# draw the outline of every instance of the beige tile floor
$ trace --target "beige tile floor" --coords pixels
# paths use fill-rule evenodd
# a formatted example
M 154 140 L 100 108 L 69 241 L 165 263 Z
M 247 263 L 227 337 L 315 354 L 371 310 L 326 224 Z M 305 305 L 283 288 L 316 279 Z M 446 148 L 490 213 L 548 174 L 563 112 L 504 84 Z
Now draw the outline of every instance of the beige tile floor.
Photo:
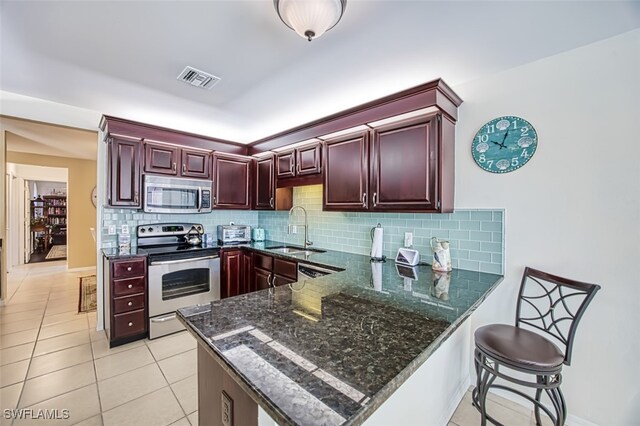
M 49 262 L 16 268 L 9 274 L 8 289 L 9 298 L 5 306 L 0 307 L 0 409 L 28 408 L 69 409 L 69 419 L 52 421 L 32 420 L 8 420 L 1 416 L 0 425 L 44 424 L 97 426 L 102 425 L 134 426 L 194 425 L 198 424 L 196 365 L 196 342 L 188 333 L 184 332 L 151 341 L 147 340 L 109 349 L 104 333 L 95 331 L 96 313 L 77 314 L 78 278 L 92 272 L 68 273 L 64 262 Z M 506 425 L 521 426 L 535 425 L 530 411 L 503 398 L 492 395 L 489 410 Z M 448 425 L 456 426 L 479 425 L 479 416 L 471 401 L 468 391 Z

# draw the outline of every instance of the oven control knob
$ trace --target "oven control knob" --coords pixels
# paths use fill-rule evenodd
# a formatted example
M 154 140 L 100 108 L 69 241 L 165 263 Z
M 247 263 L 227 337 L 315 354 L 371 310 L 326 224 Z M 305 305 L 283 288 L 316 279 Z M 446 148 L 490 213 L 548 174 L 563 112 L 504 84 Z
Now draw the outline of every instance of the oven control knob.
M 153 232 L 153 228 L 151 227 L 149 227 L 148 230 L 148 232 Z
M 143 228 L 141 228 L 140 231 L 140 233 L 144 233 L 146 230 Z

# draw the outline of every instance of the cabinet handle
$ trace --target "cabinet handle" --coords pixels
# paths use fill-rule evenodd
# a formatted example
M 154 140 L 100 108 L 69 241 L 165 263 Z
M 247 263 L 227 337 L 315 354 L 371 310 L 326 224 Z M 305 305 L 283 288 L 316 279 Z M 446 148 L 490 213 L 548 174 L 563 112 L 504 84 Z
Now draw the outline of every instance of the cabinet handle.
M 127 270 L 129 273 L 132 269 L 132 268 L 130 265 L 128 268 L 127 266 Z
M 138 191 L 136 190 L 134 194 L 134 203 L 138 203 Z
M 366 208 L 367 206 L 367 201 L 366 203 L 367 198 L 367 194 L 365 193 L 363 193 L 362 200 L 363 208 Z
M 128 306 L 132 306 L 133 304 L 132 300 L 131 302 L 130 300 L 127 304 Z
M 213 204 L 216 205 L 217 205 L 217 197 L 215 196 L 213 196 Z
M 274 206 L 274 199 L 272 196 L 270 199 L 270 207 L 273 208 Z
M 176 166 L 176 162 L 173 162 L 172 169 L 175 174 L 177 168 Z
M 133 285 L 131 284 L 130 283 L 127 287 L 129 288 L 127 289 L 132 289 Z
M 300 173 L 301 168 L 299 163 L 298 162 L 296 169 L 297 167 L 297 174 L 301 174 Z
M 130 327 L 134 326 L 133 325 L 133 322 L 129 322 L 128 325 Z
M 373 194 L 373 205 L 374 207 L 377 206 L 377 194 L 375 191 Z
M 274 288 L 276 287 L 275 282 L 277 277 L 274 274 L 271 284 L 273 287 Z
M 186 164 L 182 164 L 182 172 L 183 174 L 186 173 Z
M 290 171 L 293 175 L 294 169 L 294 160 L 293 153 L 290 158 Z

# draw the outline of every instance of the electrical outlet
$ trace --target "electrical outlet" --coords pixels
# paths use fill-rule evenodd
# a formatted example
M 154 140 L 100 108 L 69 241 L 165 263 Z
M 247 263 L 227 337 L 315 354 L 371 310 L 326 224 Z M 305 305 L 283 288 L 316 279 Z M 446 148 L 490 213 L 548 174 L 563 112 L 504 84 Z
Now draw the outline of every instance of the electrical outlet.
M 129 234 L 129 226 L 125 224 L 124 224 L 122 225 L 121 226 L 121 233 L 124 234 Z
M 404 247 L 411 247 L 413 244 L 413 233 L 411 232 L 405 232 L 404 235 Z
M 221 414 L 222 426 L 233 426 L 233 400 L 223 391 L 221 394 L 221 401 L 222 407 Z
M 291 229 L 291 233 L 296 234 L 297 234 L 297 227 L 296 225 L 292 225 Z
M 108 235 L 115 235 L 116 233 L 116 226 L 114 225 L 110 225 L 108 228 Z

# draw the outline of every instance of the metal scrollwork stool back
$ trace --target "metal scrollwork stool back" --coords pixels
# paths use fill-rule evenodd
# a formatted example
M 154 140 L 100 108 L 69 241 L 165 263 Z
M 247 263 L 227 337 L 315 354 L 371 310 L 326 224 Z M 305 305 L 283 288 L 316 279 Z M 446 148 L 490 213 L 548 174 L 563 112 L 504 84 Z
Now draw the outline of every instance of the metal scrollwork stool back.
M 481 425 L 486 425 L 487 420 L 496 425 L 501 424 L 486 412 L 486 398 L 490 387 L 515 393 L 533 403 L 537 426 L 541 426 L 541 410 L 553 421 L 554 426 L 561 426 L 565 424 L 567 413 L 566 403 L 560 388 L 562 381 L 561 371 L 563 364 L 570 365 L 574 339 L 578 323 L 600 286 L 567 279 L 527 267 L 524 272 L 518 297 L 515 326 L 503 324 L 493 324 L 481 327 L 475 331 L 475 365 L 478 383 L 472 393 L 473 405 L 481 412 Z M 495 383 L 497 377 L 522 386 L 536 389 L 535 398 L 515 388 Z M 534 375 L 535 381 L 510 376 L 501 368 Z M 551 407 L 544 405 L 541 400 L 544 391 L 551 401 Z M 545 337 L 526 328 L 536 329 L 544 333 Z M 565 348 L 563 352 L 554 342 Z

